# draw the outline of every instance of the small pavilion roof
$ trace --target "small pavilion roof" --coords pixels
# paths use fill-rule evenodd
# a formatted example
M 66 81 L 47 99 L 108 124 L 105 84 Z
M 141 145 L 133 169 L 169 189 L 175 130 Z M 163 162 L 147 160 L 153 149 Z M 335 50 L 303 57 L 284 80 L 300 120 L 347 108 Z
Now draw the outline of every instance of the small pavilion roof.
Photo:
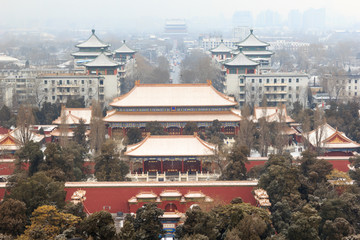
M 218 107 L 223 106 L 234 106 L 238 103 L 233 98 L 219 92 L 212 86 L 209 80 L 208 83 L 194 84 L 141 84 L 137 82 L 132 90 L 126 94 L 114 99 L 110 106 L 115 107 L 184 107 L 207 106 L 214 106 Z
M 215 53 L 229 53 L 234 49 L 232 49 L 228 47 L 224 44 L 223 40 L 221 40 L 221 43 L 216 47 L 210 50 L 210 52 Z
M 164 191 L 160 193 L 160 197 L 181 197 L 182 195 L 179 191 L 175 190 L 164 190 Z
M 63 107 L 61 110 L 61 114 L 60 115 L 57 119 L 53 121 L 53 124 L 59 125 L 63 123 L 62 122 L 61 115 L 62 117 L 64 113 L 65 115 L 65 124 L 73 125 L 80 124 L 80 119 L 83 119 L 85 124 L 90 124 L 91 119 L 92 115 L 92 111 L 91 107 L 89 108 L 67 108 Z
M 116 67 L 120 65 L 119 63 L 109 58 L 105 53 L 101 53 L 101 54 L 97 56 L 94 60 L 85 64 L 83 64 L 87 67 Z
M 229 60 L 224 63 L 225 66 L 255 66 L 259 65 L 259 63 L 250 59 L 241 52 L 239 52 L 235 57 Z
M 265 47 L 269 46 L 269 43 L 267 43 L 258 39 L 253 33 L 253 31 L 251 28 L 250 33 L 250 34 L 242 41 L 236 44 L 237 46 L 242 47 Z
M 348 138 L 344 133 L 337 130 L 330 126 L 330 125 L 326 123 L 311 131 L 303 134 L 308 141 L 314 146 L 320 146 L 321 148 L 332 149 L 350 149 L 359 148 L 360 144 Z
M 155 193 L 151 192 L 142 192 L 136 195 L 137 200 L 138 199 L 145 199 L 156 198 L 157 196 Z
M 183 196 L 186 198 L 204 198 L 206 197 L 205 194 L 204 194 L 200 191 L 189 191 L 188 193 Z
M 92 34 L 89 38 L 89 39 L 81 43 L 76 45 L 76 47 L 81 48 L 105 48 L 110 46 L 110 45 L 106 43 L 99 39 L 95 33 L 95 31 L 96 30 L 92 29 Z
M 255 107 L 254 110 L 253 120 L 254 122 L 258 122 L 260 118 L 266 117 L 266 121 L 271 122 L 278 122 L 283 121 L 281 122 L 290 123 L 295 121 L 289 116 L 288 117 L 287 111 L 285 106 L 281 107 Z
M 148 135 L 145 139 L 138 143 L 128 146 L 125 155 L 134 157 L 155 156 L 213 156 L 216 148 L 215 145 L 206 142 L 202 140 L 196 135 L 176 135 L 154 136 Z
M 136 53 L 136 51 L 127 46 L 127 45 L 124 40 L 123 43 L 117 50 L 114 51 L 117 53 L 127 53 L 129 54 Z

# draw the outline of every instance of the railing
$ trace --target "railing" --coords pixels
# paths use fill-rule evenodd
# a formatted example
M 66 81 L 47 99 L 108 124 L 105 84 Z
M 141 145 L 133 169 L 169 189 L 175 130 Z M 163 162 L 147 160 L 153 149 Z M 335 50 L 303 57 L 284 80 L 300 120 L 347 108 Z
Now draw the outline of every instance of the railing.
M 162 173 L 160 174 L 156 172 L 155 174 L 143 173 L 134 173 L 136 174 L 131 173 L 127 174 L 127 178 L 131 179 L 131 181 L 147 181 L 145 182 L 154 181 L 206 181 L 213 181 L 217 180 L 220 176 L 220 174 L 212 173 L 207 172 L 207 173 L 200 172 L 200 173 L 197 172 L 189 174 L 188 172 L 186 173 L 180 173 L 177 175 L 166 175 L 166 173 Z

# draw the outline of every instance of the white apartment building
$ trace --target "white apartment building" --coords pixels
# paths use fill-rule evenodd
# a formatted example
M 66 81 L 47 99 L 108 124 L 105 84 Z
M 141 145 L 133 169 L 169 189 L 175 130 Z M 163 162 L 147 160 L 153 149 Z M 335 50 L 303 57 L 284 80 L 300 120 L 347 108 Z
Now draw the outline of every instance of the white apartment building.
M 77 98 L 84 97 L 85 105 L 89 106 L 92 100 L 97 100 L 101 102 L 105 102 L 104 80 L 104 76 L 98 75 L 72 74 L 49 74 L 47 75 L 41 75 L 36 78 L 36 80 L 40 87 L 41 91 L 40 98 L 42 102 L 46 102 L 55 103 L 55 102 L 66 103 L 69 98 Z
M 239 103 L 240 107 L 247 103 L 253 106 L 260 106 L 264 97 L 266 97 L 268 107 L 269 106 L 276 106 L 279 104 L 284 104 L 291 106 L 293 102 L 299 101 L 304 106 L 308 106 L 308 89 L 309 77 L 307 74 L 289 73 L 269 73 L 265 74 L 227 74 L 226 90 L 226 94 L 234 96 Z

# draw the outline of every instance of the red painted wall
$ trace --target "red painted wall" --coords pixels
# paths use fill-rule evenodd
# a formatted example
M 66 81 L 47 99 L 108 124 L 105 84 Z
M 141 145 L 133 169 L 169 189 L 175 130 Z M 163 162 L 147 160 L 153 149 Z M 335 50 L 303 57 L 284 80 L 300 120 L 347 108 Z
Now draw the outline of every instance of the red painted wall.
M 326 160 L 333 165 L 333 168 L 343 172 L 347 172 L 349 171 L 348 164 L 349 164 L 351 163 L 347 160 Z
M 245 164 L 247 171 L 248 171 L 253 167 L 259 165 L 263 165 L 265 164 L 267 160 L 263 160 L 261 161 L 249 161 L 249 162 Z
M 86 198 L 84 205 L 89 212 L 91 213 L 102 210 L 106 207 L 111 213 L 122 212 L 130 212 L 128 201 L 130 198 L 135 196 L 141 192 L 152 192 L 158 195 L 165 190 L 176 190 L 184 195 L 190 191 L 200 191 L 206 195 L 214 199 L 214 202 L 224 203 L 227 204 L 236 197 L 241 197 L 243 201 L 255 205 L 256 203 L 254 198 L 251 192 L 254 186 L 231 186 L 227 185 L 221 186 L 211 186 L 210 181 L 208 186 L 189 186 L 181 186 L 181 182 L 174 186 L 146 186 L 148 183 L 141 183 L 137 186 L 133 183 L 128 186 L 114 187 L 101 187 L 100 185 L 96 187 L 85 187 L 80 184 L 76 187 L 66 187 L 67 194 L 66 199 L 69 200 L 74 192 L 80 189 L 86 190 Z M 188 207 L 193 203 L 189 203 L 185 205 Z

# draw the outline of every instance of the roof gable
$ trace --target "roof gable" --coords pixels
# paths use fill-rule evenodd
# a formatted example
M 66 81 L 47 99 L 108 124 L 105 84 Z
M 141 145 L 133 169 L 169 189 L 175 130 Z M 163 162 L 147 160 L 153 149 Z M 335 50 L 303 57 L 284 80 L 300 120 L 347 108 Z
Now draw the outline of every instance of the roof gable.
M 87 67 L 116 67 L 120 65 L 119 63 L 111 59 L 103 53 L 99 54 L 94 60 L 88 63 L 84 64 Z
M 251 28 L 250 33 L 243 41 L 242 41 L 237 44 L 238 46 L 243 47 L 253 47 L 251 46 L 264 47 L 269 46 L 269 44 L 265 42 L 260 40 L 253 34 L 253 30 Z
M 233 50 L 232 49 L 228 47 L 224 44 L 223 40 L 221 40 L 221 43 L 216 47 L 210 50 L 210 52 L 215 53 L 229 53 Z
M 81 43 L 76 45 L 76 47 L 81 48 L 93 47 L 94 48 L 105 48 L 110 46 L 110 45 L 104 42 L 97 37 L 97 35 L 95 35 L 95 31 L 96 30 L 92 29 L 92 35 L 85 41 Z
M 116 50 L 114 51 L 117 53 L 136 53 L 136 51 L 127 46 L 127 43 L 126 45 L 125 40 L 122 45 Z
M 57 124 L 58 125 L 62 124 L 62 122 L 61 115 L 62 117 L 64 113 L 65 115 L 65 124 L 73 125 L 76 124 L 80 124 L 80 119 L 83 119 L 85 124 L 90 124 L 92 114 L 92 110 L 90 106 L 90 108 L 67 108 L 63 107 L 60 115 L 57 119 L 53 121 L 53 124 Z
M 255 66 L 259 65 L 259 63 L 250 59 L 241 52 L 239 52 L 235 57 L 224 63 L 225 66 Z

